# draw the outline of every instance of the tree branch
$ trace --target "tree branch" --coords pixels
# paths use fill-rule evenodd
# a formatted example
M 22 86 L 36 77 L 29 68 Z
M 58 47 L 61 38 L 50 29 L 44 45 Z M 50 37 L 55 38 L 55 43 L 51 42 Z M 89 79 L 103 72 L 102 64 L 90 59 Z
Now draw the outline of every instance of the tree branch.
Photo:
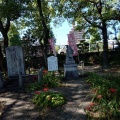
M 43 17 L 42 9 L 41 0 L 37 0 L 37 2 L 39 10 L 40 17 L 42 18 L 41 21 L 42 19 L 42 24 L 45 32 L 46 31 L 48 34 L 49 32 L 49 31 L 46 25 L 44 15 Z
M 0 30 L 3 34 L 4 33 L 4 29 L 2 21 L 0 19 Z
M 85 15 L 82 13 L 82 15 L 86 21 L 94 27 L 97 27 L 101 29 L 102 27 L 94 23 L 87 19 Z
M 7 17 L 7 22 L 5 28 L 6 32 L 8 32 L 10 27 L 10 19 L 11 18 Z

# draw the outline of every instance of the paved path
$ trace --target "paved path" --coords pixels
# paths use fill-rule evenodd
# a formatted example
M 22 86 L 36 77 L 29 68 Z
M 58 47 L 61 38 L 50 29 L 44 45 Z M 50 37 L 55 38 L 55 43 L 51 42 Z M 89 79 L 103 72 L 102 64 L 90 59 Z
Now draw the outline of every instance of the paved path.
M 5 92 L 0 94 L 0 101 L 5 101 L 5 107 L 4 112 L 2 116 L 2 120 L 87 120 L 86 115 L 84 111 L 84 109 L 89 103 L 91 99 L 90 97 L 87 97 L 90 92 L 89 87 L 85 81 L 83 80 L 86 78 L 80 78 L 76 80 L 68 80 L 64 81 L 65 86 L 64 87 L 56 88 L 52 89 L 52 91 L 57 91 L 61 92 L 66 96 L 68 101 L 66 105 L 65 104 L 62 108 L 54 109 L 50 110 L 52 111 L 47 111 L 44 116 L 41 116 L 41 115 L 37 110 L 34 105 L 31 102 L 32 95 L 26 94 L 20 89 L 16 88 L 11 89 Z

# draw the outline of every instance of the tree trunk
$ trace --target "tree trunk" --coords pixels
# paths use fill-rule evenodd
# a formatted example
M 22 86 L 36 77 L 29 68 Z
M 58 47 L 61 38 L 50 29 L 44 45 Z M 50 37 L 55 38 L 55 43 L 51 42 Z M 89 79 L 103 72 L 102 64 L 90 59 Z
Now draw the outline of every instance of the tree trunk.
M 44 55 L 45 65 L 46 69 L 48 65 L 47 62 L 47 41 L 45 40 L 44 45 Z M 47 39 L 46 37 L 43 39 Z
M 8 47 L 8 38 L 7 31 L 6 31 L 2 32 L 2 33 L 4 40 L 4 47 L 3 52 L 2 54 L 2 49 L 0 45 L 0 64 L 1 70 L 5 72 L 6 71 L 6 67 L 4 62 L 4 58 L 3 54 L 6 54 L 6 50 L 5 52 L 6 47 Z
M 7 32 L 5 32 L 3 33 L 4 41 L 4 54 L 6 54 L 5 50 L 6 48 L 7 46 L 8 48 L 8 37 Z
M 103 39 L 103 68 L 105 69 L 109 67 L 109 63 L 108 54 L 108 45 L 107 34 L 107 30 L 106 23 L 104 22 L 101 24 L 103 25 L 102 29 Z
M 39 10 L 39 14 L 41 18 L 44 31 L 43 30 L 44 36 L 44 51 L 45 65 L 47 69 L 47 47 L 49 36 L 49 30 L 46 24 L 44 16 L 42 10 L 41 0 L 37 0 L 37 2 Z

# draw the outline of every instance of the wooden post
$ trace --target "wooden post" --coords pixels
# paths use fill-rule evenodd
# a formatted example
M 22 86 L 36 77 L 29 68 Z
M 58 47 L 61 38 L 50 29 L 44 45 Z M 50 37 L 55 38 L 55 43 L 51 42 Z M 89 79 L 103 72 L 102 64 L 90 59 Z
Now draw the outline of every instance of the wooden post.
M 3 88 L 3 81 L 1 71 L 0 72 L 0 89 Z
M 38 83 L 40 83 L 40 82 L 43 78 L 43 69 L 41 67 L 38 72 Z

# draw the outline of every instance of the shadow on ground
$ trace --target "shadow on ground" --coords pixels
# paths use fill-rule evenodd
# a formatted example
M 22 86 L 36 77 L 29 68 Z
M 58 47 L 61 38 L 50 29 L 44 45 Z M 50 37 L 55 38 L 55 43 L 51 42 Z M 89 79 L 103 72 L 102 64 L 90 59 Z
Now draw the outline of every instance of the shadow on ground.
M 32 102 L 31 103 L 33 94 L 25 94 L 24 89 L 24 88 L 22 89 L 16 86 L 8 87 L 4 92 L 0 94 L 0 101 L 4 101 L 5 102 L 5 106 L 3 114 L 1 120 L 87 120 L 86 115 L 84 111 L 84 108 L 89 104 L 90 100 L 91 99 L 85 99 L 86 97 L 89 93 L 89 87 L 85 81 L 83 80 L 86 78 L 80 78 L 76 80 L 67 80 L 63 81 L 64 85 L 65 86 L 57 88 L 51 89 L 50 89 L 51 91 L 60 92 L 65 95 L 65 96 L 67 99 L 67 104 L 64 105 L 64 106 L 53 109 L 51 109 L 48 111 L 46 110 L 43 115 L 42 112 L 37 110 L 34 104 Z

